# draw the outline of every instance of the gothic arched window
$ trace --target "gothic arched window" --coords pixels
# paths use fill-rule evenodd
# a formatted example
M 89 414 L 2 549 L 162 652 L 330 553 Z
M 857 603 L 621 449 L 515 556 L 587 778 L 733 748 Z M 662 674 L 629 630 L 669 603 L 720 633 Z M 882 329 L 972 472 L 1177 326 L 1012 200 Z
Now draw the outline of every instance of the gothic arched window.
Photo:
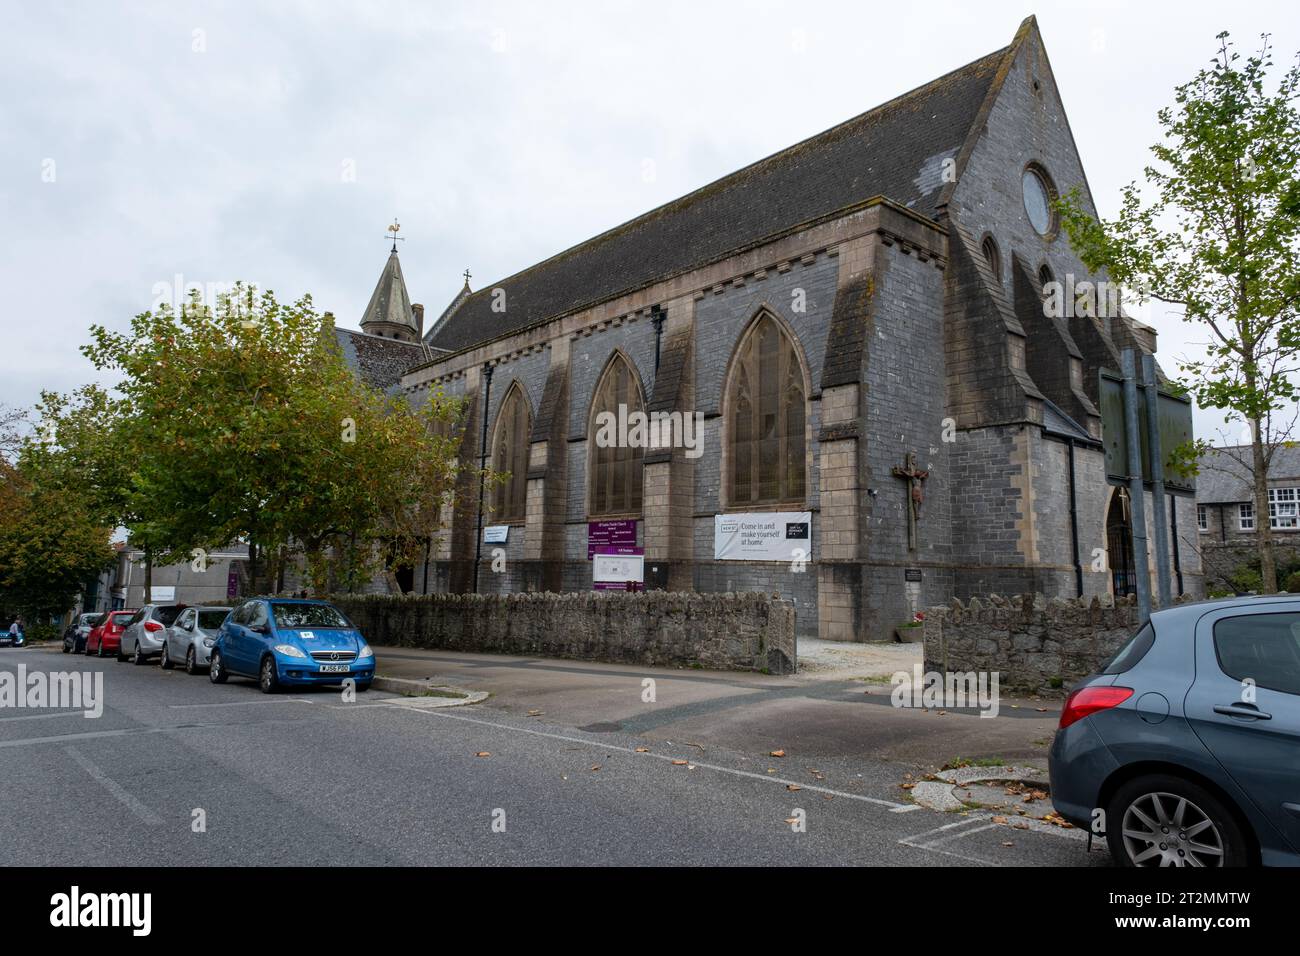
M 589 444 L 590 515 L 638 514 L 641 510 L 643 478 L 642 465 L 645 446 L 640 440 L 633 445 L 626 440 L 632 432 L 631 423 L 644 416 L 644 405 L 639 384 L 629 362 L 617 352 L 605 369 L 596 390 L 592 406 L 592 439 Z M 629 422 L 628 434 L 624 434 L 618 426 L 620 422 Z
M 727 493 L 729 506 L 738 507 L 760 504 L 803 504 L 806 493 L 806 385 L 803 369 L 791 339 L 771 316 L 764 313 L 751 325 L 736 354 L 728 384 L 727 407 L 728 446 Z
M 492 499 L 493 519 L 506 522 L 523 521 L 526 516 L 526 492 L 531 426 L 531 414 L 522 390 L 517 384 L 512 384 L 499 410 L 492 440 L 490 465 L 493 473 L 509 475 L 505 480 L 494 486 Z

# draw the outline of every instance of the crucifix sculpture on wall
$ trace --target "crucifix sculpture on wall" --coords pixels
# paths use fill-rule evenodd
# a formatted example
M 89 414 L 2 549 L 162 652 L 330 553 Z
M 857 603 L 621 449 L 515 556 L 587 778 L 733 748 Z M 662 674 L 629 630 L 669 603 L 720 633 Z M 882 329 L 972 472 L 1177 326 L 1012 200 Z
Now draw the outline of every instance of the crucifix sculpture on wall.
M 909 550 L 916 550 L 918 546 L 918 531 L 917 527 L 923 498 L 922 484 L 928 477 L 928 471 L 918 469 L 916 465 L 916 456 L 910 452 L 905 455 L 905 464 L 902 468 L 896 466 L 891 470 L 894 476 L 908 483 L 908 542 Z

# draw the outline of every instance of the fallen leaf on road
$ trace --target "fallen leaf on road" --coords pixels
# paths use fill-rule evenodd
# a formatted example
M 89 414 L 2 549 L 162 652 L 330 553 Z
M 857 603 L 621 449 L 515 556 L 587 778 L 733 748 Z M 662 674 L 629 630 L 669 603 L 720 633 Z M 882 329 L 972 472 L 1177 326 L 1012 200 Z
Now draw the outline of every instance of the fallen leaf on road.
M 679 759 L 676 759 L 671 762 L 673 766 L 683 766 L 688 765 L 688 761 Z
M 775 768 L 769 767 L 766 772 L 769 774 L 773 774 L 777 771 L 776 770 Z
M 1008 823 L 1008 818 L 1004 816 L 992 816 L 992 822 L 996 824 L 1004 825 Z
M 905 790 L 909 790 L 914 789 L 915 783 L 905 783 L 901 784 L 901 788 Z
M 475 757 L 484 758 L 489 757 L 493 754 L 487 751 L 480 751 L 475 753 Z
M 645 753 L 649 752 L 649 748 L 645 747 L 637 747 L 635 750 L 636 753 Z
M 792 792 L 797 791 L 801 791 L 802 787 L 796 784 L 788 784 L 786 789 Z
M 535 709 L 527 711 L 527 716 L 534 717 L 541 716 L 544 712 L 540 710 Z
M 788 825 L 793 825 L 800 822 L 799 818 L 793 817 L 788 817 L 783 822 Z
M 599 771 L 601 769 L 601 765 L 594 765 L 590 767 L 590 771 L 593 772 Z
M 945 710 L 941 710 L 937 712 L 939 716 L 943 716 L 947 713 Z
M 782 749 L 780 750 L 775 750 L 770 752 L 770 756 L 779 758 L 783 758 L 786 756 L 786 752 Z
M 1031 828 L 1028 823 L 1024 821 L 1017 821 L 1012 824 L 1012 828 L 1020 830 L 1027 830 Z
M 1013 847 L 1014 843 L 1010 841 L 1004 841 L 1000 844 L 1004 847 Z
M 1047 708 L 1041 707 L 1037 708 L 1035 708 L 1038 713 L 1047 712 Z

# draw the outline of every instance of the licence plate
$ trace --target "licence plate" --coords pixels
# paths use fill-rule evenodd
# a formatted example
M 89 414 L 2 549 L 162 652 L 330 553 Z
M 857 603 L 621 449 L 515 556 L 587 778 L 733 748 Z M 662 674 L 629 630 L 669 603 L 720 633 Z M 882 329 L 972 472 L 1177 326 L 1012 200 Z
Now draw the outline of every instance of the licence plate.
M 349 664 L 321 664 L 319 669 L 323 673 L 347 673 L 351 668 Z

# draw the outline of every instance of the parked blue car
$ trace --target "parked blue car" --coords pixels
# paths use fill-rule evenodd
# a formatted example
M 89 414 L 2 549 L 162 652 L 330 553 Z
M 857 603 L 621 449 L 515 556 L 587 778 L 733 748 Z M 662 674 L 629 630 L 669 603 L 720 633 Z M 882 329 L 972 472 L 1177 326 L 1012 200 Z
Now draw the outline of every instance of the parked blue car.
M 1105 833 L 1113 859 L 1126 866 L 1183 866 L 1300 865 L 1300 599 L 1294 596 L 1244 598 L 1177 606 L 1155 612 L 1100 674 L 1083 680 L 1068 697 L 1050 755 L 1051 794 L 1057 812 L 1076 825 Z
M 289 685 L 339 684 L 350 678 L 358 691 L 367 691 L 374 676 L 374 654 L 362 635 L 338 608 L 323 601 L 255 598 L 244 602 L 232 611 L 221 626 L 211 651 L 209 677 L 213 683 L 224 683 L 231 675 L 256 678 L 262 691 L 269 694 Z

